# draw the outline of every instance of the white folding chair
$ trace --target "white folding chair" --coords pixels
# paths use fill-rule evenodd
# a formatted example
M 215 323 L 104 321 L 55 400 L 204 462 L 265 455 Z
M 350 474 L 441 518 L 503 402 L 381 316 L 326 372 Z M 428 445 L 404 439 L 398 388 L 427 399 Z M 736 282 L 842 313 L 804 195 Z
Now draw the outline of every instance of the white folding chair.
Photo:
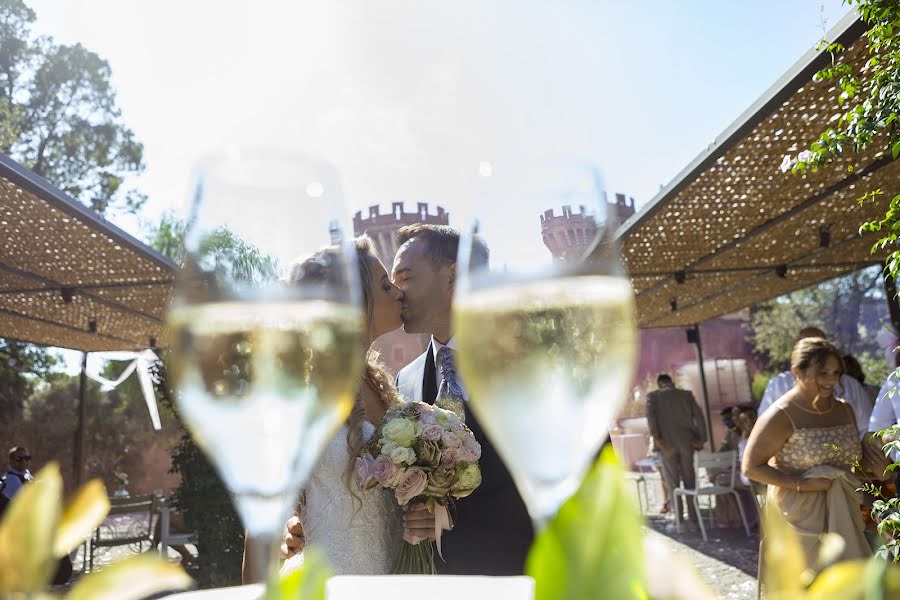
M 165 498 L 161 498 L 159 503 L 160 523 L 160 541 L 159 550 L 161 557 L 167 558 L 168 554 L 168 547 L 189 544 L 197 544 L 197 536 L 196 532 L 176 533 L 171 532 L 170 527 L 170 514 L 172 510 Z
M 676 530 L 680 532 L 681 528 L 681 518 L 678 497 L 683 495 L 693 503 L 703 539 L 709 541 L 700 510 L 699 497 L 705 496 L 710 498 L 710 527 L 714 527 L 714 520 L 712 506 L 712 498 L 725 495 L 732 495 L 735 499 L 746 533 L 750 536 L 750 529 L 740 497 L 735 487 L 737 476 L 737 450 L 723 452 L 696 452 L 695 457 L 695 472 L 700 478 L 700 470 L 723 469 L 730 468 L 730 476 L 729 485 L 723 486 L 712 483 L 692 489 L 681 487 L 676 488 L 673 492 L 673 503 L 675 507 Z

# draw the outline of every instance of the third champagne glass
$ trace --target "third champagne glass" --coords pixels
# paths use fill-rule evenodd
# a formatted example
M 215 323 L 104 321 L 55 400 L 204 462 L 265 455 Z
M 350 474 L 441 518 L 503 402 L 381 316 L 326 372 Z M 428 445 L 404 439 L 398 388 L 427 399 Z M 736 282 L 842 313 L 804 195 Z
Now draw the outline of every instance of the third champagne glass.
M 458 362 L 473 410 L 510 470 L 539 531 L 577 489 L 608 432 L 609 423 L 624 400 L 633 375 L 636 340 L 632 290 L 621 269 L 612 236 L 613 224 L 598 170 L 590 166 L 546 161 L 481 164 L 481 188 L 470 210 L 458 261 L 459 277 L 454 302 L 454 324 L 459 342 Z M 489 247 L 489 266 L 479 259 L 479 239 Z

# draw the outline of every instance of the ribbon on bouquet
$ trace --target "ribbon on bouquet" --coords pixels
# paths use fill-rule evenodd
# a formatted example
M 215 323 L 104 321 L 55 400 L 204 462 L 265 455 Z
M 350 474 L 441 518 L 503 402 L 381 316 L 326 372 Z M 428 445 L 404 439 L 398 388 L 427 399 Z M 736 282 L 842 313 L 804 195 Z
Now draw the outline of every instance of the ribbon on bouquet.
M 444 505 L 435 503 L 434 513 L 435 519 L 435 536 L 436 546 L 439 557 L 443 560 L 441 545 L 441 537 L 444 530 L 450 530 L 452 527 L 450 516 L 447 507 Z
M 451 530 L 453 526 L 449 512 L 446 506 L 441 504 L 435 503 L 433 512 L 435 520 L 434 529 L 434 535 L 438 556 L 443 560 L 441 544 L 441 540 L 442 532 Z M 421 543 L 426 538 L 410 535 L 404 532 L 403 539 L 410 544 L 415 545 Z

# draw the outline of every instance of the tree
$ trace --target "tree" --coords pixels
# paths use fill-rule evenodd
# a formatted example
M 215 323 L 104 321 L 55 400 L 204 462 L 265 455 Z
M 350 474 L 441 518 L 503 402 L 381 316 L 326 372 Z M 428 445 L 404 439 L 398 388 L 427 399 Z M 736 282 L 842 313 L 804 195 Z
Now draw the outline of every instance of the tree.
M 0 151 L 4 152 L 102 215 L 113 209 L 135 214 L 146 200 L 146 196 L 123 186 L 126 177 L 143 171 L 143 148 L 130 129 L 122 123 L 111 81 L 111 70 L 107 61 L 80 45 L 58 45 L 48 36 L 33 36 L 31 29 L 36 14 L 21 0 L 0 0 Z
M 21 420 L 25 403 L 34 391 L 39 376 L 47 374 L 57 363 L 57 359 L 42 348 L 29 344 L 0 338 L 0 422 L 10 423 Z
M 788 294 L 752 307 L 750 320 L 753 342 L 757 351 L 766 355 L 774 368 L 781 369 L 788 366 L 796 335 L 803 327 L 816 326 L 826 332 L 844 354 L 853 354 L 864 365 L 868 382 L 881 383 L 889 371 L 876 337 L 887 318 L 885 301 L 879 271 L 875 268 L 861 271 Z
M 834 125 L 826 128 L 810 146 L 807 152 L 801 154 L 793 168 L 794 173 L 811 169 L 815 170 L 850 151 L 858 152 L 873 144 L 886 149 L 894 160 L 900 156 L 900 38 L 900 3 L 896 0 L 843 0 L 849 5 L 854 7 L 869 27 L 865 34 L 866 44 L 870 58 L 857 73 L 850 64 L 837 60 L 845 48 L 838 43 L 824 44 L 832 58 L 832 64 L 815 75 L 817 81 L 831 81 L 841 90 L 835 108 L 840 116 Z M 887 270 L 895 280 L 900 270 L 900 193 L 869 188 L 858 201 L 879 202 L 885 194 L 893 195 L 883 218 L 862 224 L 862 230 L 880 232 L 881 238 L 873 245 L 873 251 L 891 248 L 886 264 Z

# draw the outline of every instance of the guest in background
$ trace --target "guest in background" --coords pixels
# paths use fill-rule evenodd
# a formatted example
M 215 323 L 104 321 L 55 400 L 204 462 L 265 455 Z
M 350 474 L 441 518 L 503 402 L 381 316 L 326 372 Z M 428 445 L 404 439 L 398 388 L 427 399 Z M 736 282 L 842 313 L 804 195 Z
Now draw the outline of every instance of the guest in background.
M 776 401 L 752 429 L 742 463 L 743 471 L 748 478 L 769 485 L 767 502 L 781 513 L 796 533 L 809 565 L 817 565 L 821 534 L 838 533 L 844 540 L 840 560 L 871 557 L 872 551 L 863 533 L 864 523 L 859 510 L 861 481 L 851 472 L 852 466 L 864 459 L 853 408 L 834 394 L 844 370 L 841 355 L 833 344 L 822 338 L 803 337 L 796 345 L 791 355 L 791 371 L 796 381 L 793 387 Z
M 665 373 L 659 375 L 657 379 L 658 390 L 648 394 L 647 407 L 647 419 L 655 444 L 661 455 L 666 483 L 669 493 L 681 485 L 688 489 L 694 489 L 696 485 L 696 477 L 694 467 L 694 452 L 702 448 L 707 439 L 704 419 L 691 391 L 676 388 L 671 376 Z M 696 516 L 693 504 L 682 497 L 674 508 L 684 514 L 683 503 L 687 504 L 688 522 L 696 523 Z
M 861 439 L 868 429 L 867 425 L 872 409 L 868 396 L 860 383 L 855 379 L 844 373 L 836 386 L 835 393 L 853 409 L 858 430 L 858 435 Z M 796 379 L 793 373 L 790 369 L 772 378 L 769 382 L 761 400 L 757 413 L 762 416 L 774 402 L 783 396 L 794 387 Z M 819 338 L 826 339 L 826 335 L 822 330 L 815 327 L 807 327 L 798 332 L 797 341 L 807 338 Z

